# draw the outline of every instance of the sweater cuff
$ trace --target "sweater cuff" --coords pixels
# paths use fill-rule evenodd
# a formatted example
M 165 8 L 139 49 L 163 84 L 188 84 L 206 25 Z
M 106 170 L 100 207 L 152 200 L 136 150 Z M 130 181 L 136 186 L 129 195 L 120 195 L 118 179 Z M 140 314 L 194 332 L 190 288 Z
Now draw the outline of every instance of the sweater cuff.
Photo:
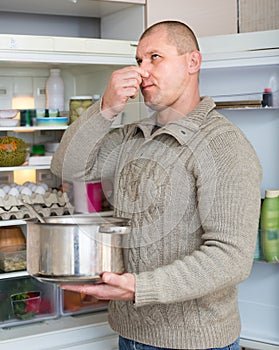
M 153 272 L 143 272 L 135 276 L 135 300 L 134 305 L 135 307 L 139 307 L 150 304 L 159 303 L 159 298 L 158 300 L 159 292 L 159 288 L 160 288 L 154 277 L 154 276 Z
M 107 110 L 102 110 L 102 100 L 104 99 L 100 98 L 99 103 L 99 109 L 100 113 L 102 116 L 104 118 L 108 120 L 113 122 L 119 114 L 112 114 L 112 113 L 109 109 Z

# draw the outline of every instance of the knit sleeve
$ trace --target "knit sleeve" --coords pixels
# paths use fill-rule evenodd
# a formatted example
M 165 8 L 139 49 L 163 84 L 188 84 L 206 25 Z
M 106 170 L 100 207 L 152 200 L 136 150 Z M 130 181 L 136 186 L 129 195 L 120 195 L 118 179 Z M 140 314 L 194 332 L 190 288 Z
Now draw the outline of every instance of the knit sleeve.
M 192 170 L 196 178 L 196 187 L 197 203 L 201 226 L 201 246 L 182 259 L 176 260 L 170 264 L 151 271 L 142 272 L 136 275 L 135 307 L 157 303 L 168 303 L 181 302 L 198 298 L 230 286 L 234 286 L 248 277 L 252 265 L 259 220 L 260 200 L 261 167 L 253 148 L 242 134 L 234 130 L 219 134 L 215 137 L 210 139 L 205 147 L 195 154 Z
M 80 180 L 90 181 L 101 178 L 102 163 L 108 154 L 113 154 L 113 150 L 122 142 L 123 134 L 122 130 L 111 130 L 112 121 L 105 119 L 100 112 L 100 100 L 87 109 L 75 122 L 68 127 L 63 136 L 59 146 L 52 160 L 51 167 L 51 171 L 57 176 L 67 181 L 82 181 Z M 110 157 L 111 163 L 111 174 L 114 170 L 113 157 Z

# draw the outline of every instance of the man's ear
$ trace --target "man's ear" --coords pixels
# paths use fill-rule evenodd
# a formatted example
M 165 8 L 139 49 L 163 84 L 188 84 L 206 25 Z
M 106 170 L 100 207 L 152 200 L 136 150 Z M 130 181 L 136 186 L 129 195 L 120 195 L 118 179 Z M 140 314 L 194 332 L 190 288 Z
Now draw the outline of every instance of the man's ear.
M 189 64 L 188 69 L 190 74 L 194 74 L 198 72 L 199 72 L 201 66 L 202 60 L 202 56 L 200 52 L 201 51 L 195 50 L 191 52 L 190 51 L 189 60 Z

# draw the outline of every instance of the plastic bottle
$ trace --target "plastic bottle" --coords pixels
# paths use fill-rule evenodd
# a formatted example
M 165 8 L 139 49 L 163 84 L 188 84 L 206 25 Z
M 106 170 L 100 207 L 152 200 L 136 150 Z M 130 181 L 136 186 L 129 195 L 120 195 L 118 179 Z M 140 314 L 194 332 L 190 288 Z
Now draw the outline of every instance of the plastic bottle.
M 272 107 L 273 105 L 273 97 L 271 88 L 265 88 L 263 93 L 262 100 L 262 107 Z
M 63 80 L 60 75 L 60 69 L 50 69 L 50 75 L 46 83 L 46 108 L 49 109 L 57 109 L 60 111 L 64 111 L 64 84 Z
M 279 262 L 279 190 L 265 190 L 265 198 L 262 205 L 261 210 L 260 226 L 261 230 L 261 245 L 264 257 L 266 261 L 271 262 Z

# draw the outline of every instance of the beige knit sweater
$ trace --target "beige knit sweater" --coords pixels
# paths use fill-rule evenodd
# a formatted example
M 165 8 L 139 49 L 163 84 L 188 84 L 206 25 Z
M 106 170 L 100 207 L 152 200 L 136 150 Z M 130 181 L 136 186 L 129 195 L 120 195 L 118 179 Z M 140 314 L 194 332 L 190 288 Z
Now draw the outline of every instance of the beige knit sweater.
M 194 111 L 176 122 L 170 123 L 151 134 L 154 122 L 152 117 L 139 123 L 126 126 L 121 129 L 110 129 L 111 123 L 99 115 L 99 103 L 94 105 L 81 117 L 67 129 L 52 163 L 52 171 L 67 180 L 78 179 L 113 179 L 115 215 L 132 219 L 132 231 L 125 254 L 126 271 L 136 274 L 136 291 L 135 302 L 113 301 L 109 307 L 109 321 L 112 328 L 124 337 L 155 346 L 178 349 L 199 349 L 227 346 L 239 337 L 241 328 L 238 306 L 237 285 L 248 277 L 252 265 L 259 218 L 261 169 L 258 159 L 251 145 L 240 130 L 214 109 L 215 105 L 211 98 L 205 97 Z

